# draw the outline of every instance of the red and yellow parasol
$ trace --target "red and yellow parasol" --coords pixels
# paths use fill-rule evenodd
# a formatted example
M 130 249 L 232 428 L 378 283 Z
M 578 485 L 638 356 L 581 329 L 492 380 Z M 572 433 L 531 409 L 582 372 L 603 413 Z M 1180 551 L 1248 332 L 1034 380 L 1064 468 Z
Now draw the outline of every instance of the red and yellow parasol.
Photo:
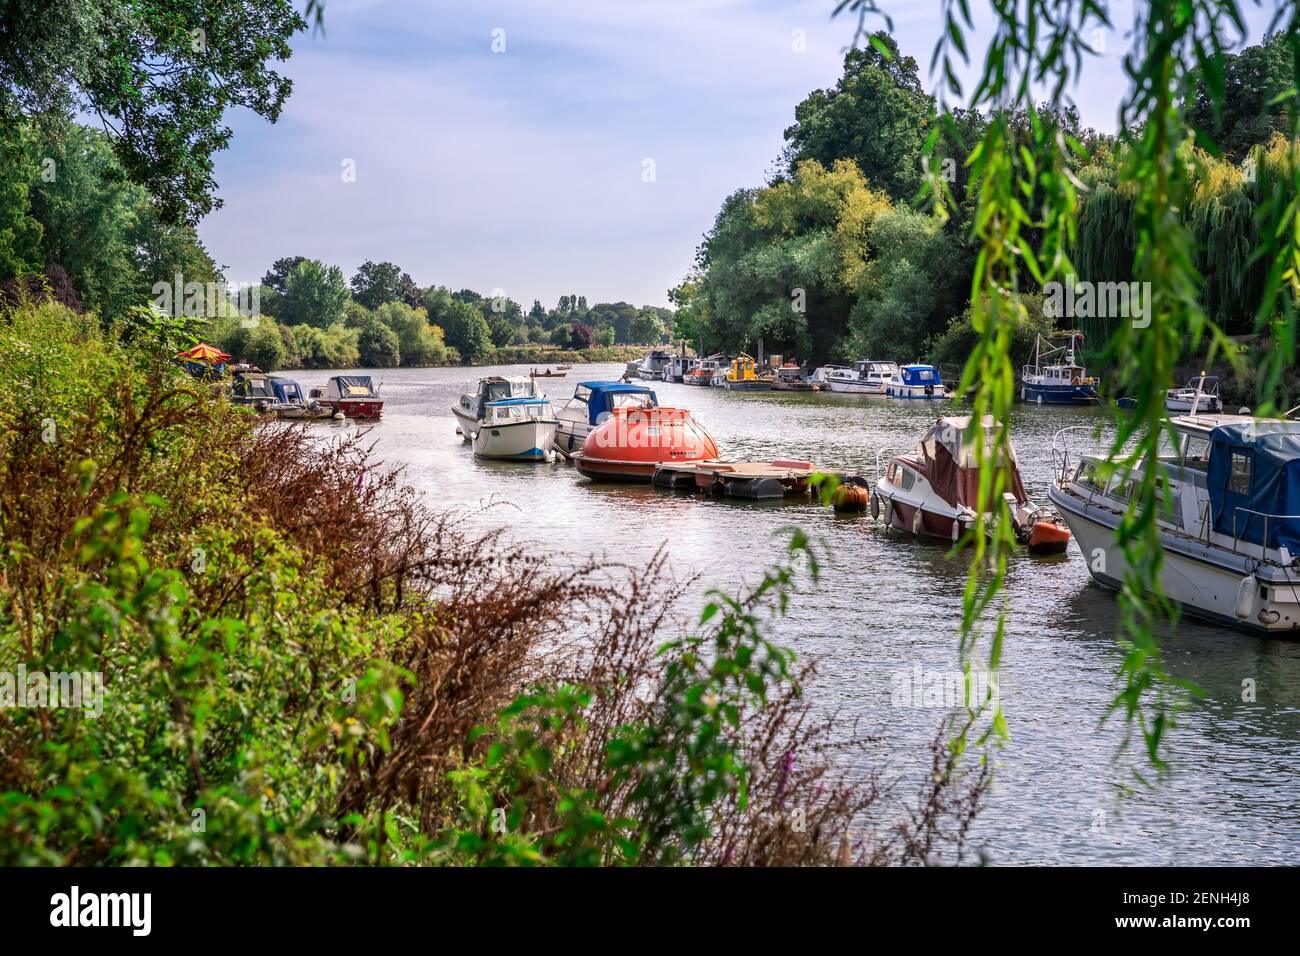
M 197 362 L 215 366 L 227 362 L 231 359 L 230 355 L 210 345 L 199 343 L 188 350 L 177 353 L 176 358 L 188 362 Z

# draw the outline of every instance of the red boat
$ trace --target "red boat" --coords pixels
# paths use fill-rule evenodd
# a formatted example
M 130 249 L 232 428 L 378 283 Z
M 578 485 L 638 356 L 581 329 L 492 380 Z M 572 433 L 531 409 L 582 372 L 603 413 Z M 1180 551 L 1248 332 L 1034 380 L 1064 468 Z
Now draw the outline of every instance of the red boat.
M 1005 469 L 1003 499 L 1017 540 L 1035 554 L 1064 553 L 1069 540 L 1069 528 L 1050 510 L 1028 500 L 1013 447 L 1008 461 L 992 461 L 992 444 L 995 421 L 987 415 L 980 425 L 972 429 L 970 417 L 939 418 L 913 452 L 892 457 L 883 475 L 878 478 L 870 503 L 873 517 L 878 517 L 883 509 L 886 522 L 897 530 L 917 536 L 955 542 L 978 521 L 980 473 L 975 460 L 977 443 L 984 442 L 988 451 L 985 467 Z M 987 528 L 998 516 L 989 516 Z
M 588 434 L 580 452 L 573 454 L 572 459 L 582 475 L 596 480 L 649 482 L 659 464 L 675 464 L 712 460 L 718 458 L 718 449 L 712 437 L 691 415 L 688 410 L 668 407 L 626 407 L 614 409 L 609 417 Z
M 380 418 L 384 404 L 369 375 L 338 375 L 330 378 L 325 386 L 311 389 L 309 397 L 321 406 L 336 413 L 342 412 L 345 417 L 359 419 Z

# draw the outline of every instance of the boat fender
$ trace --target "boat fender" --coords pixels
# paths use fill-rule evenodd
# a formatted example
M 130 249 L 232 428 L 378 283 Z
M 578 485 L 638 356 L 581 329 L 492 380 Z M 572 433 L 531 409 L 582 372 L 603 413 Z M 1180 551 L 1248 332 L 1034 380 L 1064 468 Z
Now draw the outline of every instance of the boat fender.
M 962 532 L 961 523 L 958 519 L 952 519 L 951 540 L 955 543 L 958 541 Z
M 887 525 L 892 525 L 893 521 L 893 503 L 892 498 L 886 498 L 884 501 L 884 520 Z
M 920 533 L 922 522 L 922 512 L 919 506 L 915 511 L 912 526 L 912 532 L 914 536 Z
M 870 499 L 871 514 L 874 521 L 880 518 L 880 501 L 879 496 L 873 493 Z
M 1234 610 L 1237 618 L 1245 620 L 1254 613 L 1257 591 L 1255 576 L 1244 577 L 1241 581 L 1236 599 Z

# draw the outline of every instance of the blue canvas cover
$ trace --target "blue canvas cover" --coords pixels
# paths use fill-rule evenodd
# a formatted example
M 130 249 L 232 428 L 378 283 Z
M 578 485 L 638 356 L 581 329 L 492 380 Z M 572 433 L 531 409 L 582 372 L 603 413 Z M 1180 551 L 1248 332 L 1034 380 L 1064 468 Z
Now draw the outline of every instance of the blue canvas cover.
M 286 404 L 291 403 L 299 404 L 303 403 L 303 395 L 299 384 L 291 379 L 273 376 L 270 380 L 273 391 L 278 401 Z
M 939 373 L 934 367 L 926 365 L 910 365 L 901 367 L 900 372 L 902 383 L 909 386 L 938 385 L 941 380 Z
M 1234 534 L 1242 540 L 1272 548 L 1284 546 L 1293 554 L 1300 554 L 1300 518 L 1271 518 L 1266 522 L 1261 515 L 1283 516 L 1300 515 L 1300 422 L 1248 422 L 1220 426 L 1212 430 L 1208 485 L 1215 531 L 1230 535 Z M 1237 467 L 1234 483 L 1234 455 Z
M 657 405 L 657 398 L 653 390 L 643 385 L 606 381 L 579 382 L 579 388 L 588 389 L 590 394 L 587 399 L 589 424 L 596 425 L 611 413 L 615 405 L 615 396 L 627 394 L 648 395 L 650 405 Z

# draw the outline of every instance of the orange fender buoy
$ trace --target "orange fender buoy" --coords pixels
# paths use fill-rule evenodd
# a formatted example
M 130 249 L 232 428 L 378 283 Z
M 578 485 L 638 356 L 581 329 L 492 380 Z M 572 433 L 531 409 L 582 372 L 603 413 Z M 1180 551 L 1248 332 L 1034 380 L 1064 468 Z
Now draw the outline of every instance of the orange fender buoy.
M 832 496 L 833 509 L 838 512 L 860 513 L 867 510 L 870 496 L 868 490 L 860 485 L 846 484 L 837 487 Z

